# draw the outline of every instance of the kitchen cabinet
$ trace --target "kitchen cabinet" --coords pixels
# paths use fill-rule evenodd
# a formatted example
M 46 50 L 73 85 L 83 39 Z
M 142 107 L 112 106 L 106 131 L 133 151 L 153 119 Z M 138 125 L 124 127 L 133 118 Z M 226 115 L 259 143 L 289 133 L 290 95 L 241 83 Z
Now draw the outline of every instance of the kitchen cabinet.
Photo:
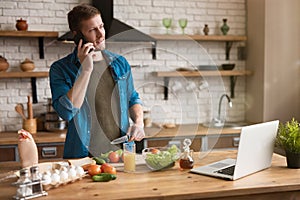
M 32 95 L 32 99 L 33 103 L 37 103 L 38 102 L 37 97 L 37 91 L 36 82 L 36 78 L 45 78 L 49 76 L 49 72 L 0 72 L 0 79 L 3 78 L 29 78 L 31 79 Z
M 154 76 L 161 77 L 165 78 L 164 79 L 164 100 L 168 100 L 168 87 L 170 78 L 175 77 L 202 77 L 207 76 L 205 77 L 212 76 L 224 76 L 230 77 L 230 85 L 231 97 L 234 98 L 234 89 L 236 81 L 237 76 L 245 76 L 252 75 L 252 72 L 248 70 L 215 70 L 213 71 L 161 71 L 153 72 Z
M 18 153 L 17 146 L 13 145 L 0 145 L 0 162 L 13 161 L 18 161 L 19 159 Z
M 38 154 L 39 160 L 50 159 L 61 159 L 63 158 L 64 144 L 65 143 L 42 143 L 37 145 L 38 150 Z
M 43 143 L 41 144 L 37 144 L 38 154 L 39 160 L 52 159 L 62 159 L 63 157 L 63 155 L 64 143 Z M 0 153 L 1 151 L 0 158 L 0 162 L 13 161 L 20 161 L 18 149 L 18 146 L 16 145 L 0 145 Z
M 44 39 L 45 37 L 56 38 L 58 37 L 58 32 L 52 31 L 6 31 L 2 30 L 1 32 L 0 30 L 0 37 L 36 37 L 38 38 L 39 48 L 39 55 L 42 60 L 44 57 Z

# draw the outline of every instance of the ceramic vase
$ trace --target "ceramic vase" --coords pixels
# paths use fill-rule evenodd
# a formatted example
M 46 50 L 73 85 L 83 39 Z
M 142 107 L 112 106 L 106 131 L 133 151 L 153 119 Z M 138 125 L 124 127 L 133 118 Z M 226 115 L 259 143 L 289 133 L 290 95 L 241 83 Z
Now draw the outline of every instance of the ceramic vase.
M 0 72 L 4 72 L 8 69 L 9 65 L 9 64 L 5 58 L 1 56 L 0 57 Z
M 17 20 L 16 26 L 17 30 L 22 31 L 26 31 L 28 29 L 28 25 L 26 20 L 24 20 L 21 18 Z
M 204 34 L 207 35 L 208 35 L 209 31 L 209 28 L 207 24 L 206 23 L 203 29 Z
M 227 20 L 225 17 L 223 20 L 223 24 L 220 29 L 222 30 L 220 31 L 224 34 L 222 35 L 227 35 L 228 32 L 230 28 L 227 24 Z

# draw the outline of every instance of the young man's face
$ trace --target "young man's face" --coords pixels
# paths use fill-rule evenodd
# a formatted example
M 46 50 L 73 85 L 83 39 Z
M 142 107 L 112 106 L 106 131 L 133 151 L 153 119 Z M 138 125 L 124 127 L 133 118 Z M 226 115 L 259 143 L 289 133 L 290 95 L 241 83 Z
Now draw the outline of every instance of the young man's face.
M 88 41 L 93 43 L 95 48 L 99 50 L 104 50 L 105 48 L 105 34 L 104 25 L 100 15 L 97 15 L 87 20 L 82 21 L 81 24 L 81 31 L 85 37 L 87 41 Z

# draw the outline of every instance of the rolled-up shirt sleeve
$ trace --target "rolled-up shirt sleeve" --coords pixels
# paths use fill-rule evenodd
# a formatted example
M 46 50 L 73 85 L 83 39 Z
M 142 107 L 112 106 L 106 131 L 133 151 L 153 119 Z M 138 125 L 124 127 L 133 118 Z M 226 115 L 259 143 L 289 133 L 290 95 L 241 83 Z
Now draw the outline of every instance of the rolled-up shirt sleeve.
M 73 84 L 71 78 L 68 74 L 68 73 L 64 72 L 57 62 L 55 63 L 51 66 L 49 75 L 50 77 L 50 85 L 52 97 L 52 105 L 53 107 L 60 117 L 67 121 L 68 121 L 72 120 L 75 115 L 79 110 L 79 108 L 74 107 L 72 103 L 69 99 L 67 95 L 68 91 L 71 89 Z
M 131 69 L 130 71 L 128 81 L 128 94 L 130 95 L 129 100 L 129 108 L 134 105 L 137 104 L 141 104 L 141 105 L 143 104 L 137 91 L 135 90 L 133 80 Z
M 133 90 L 133 93 L 132 91 L 129 103 L 129 108 L 134 105 L 137 104 L 141 104 L 141 105 L 143 104 L 142 101 L 139 96 L 138 92 L 135 90 Z

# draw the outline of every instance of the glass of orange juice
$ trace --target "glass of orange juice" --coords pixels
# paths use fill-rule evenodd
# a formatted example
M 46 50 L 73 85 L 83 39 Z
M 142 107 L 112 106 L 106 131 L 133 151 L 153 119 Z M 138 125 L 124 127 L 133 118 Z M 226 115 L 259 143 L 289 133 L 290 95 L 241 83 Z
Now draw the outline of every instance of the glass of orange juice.
M 135 172 L 135 165 L 136 167 L 135 159 L 136 151 L 136 147 L 134 142 L 130 142 L 128 143 L 124 143 L 123 145 L 124 161 L 124 172 L 128 172 L 130 173 Z

